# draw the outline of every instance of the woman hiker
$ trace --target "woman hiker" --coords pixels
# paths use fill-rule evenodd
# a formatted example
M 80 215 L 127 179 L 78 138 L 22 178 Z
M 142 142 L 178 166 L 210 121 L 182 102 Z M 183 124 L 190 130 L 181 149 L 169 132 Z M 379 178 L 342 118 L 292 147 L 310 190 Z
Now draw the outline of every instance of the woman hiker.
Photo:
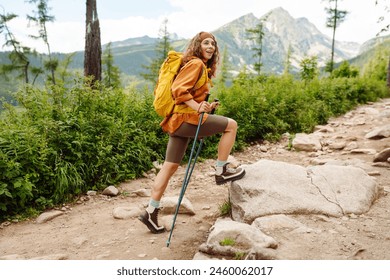
M 229 169 L 227 160 L 235 141 L 237 129 L 237 124 L 235 120 L 223 116 L 208 114 L 219 105 L 215 102 L 210 103 L 205 101 L 209 91 L 210 78 L 215 76 L 219 55 L 217 42 L 215 38 L 211 33 L 205 32 L 200 32 L 192 39 L 183 55 L 183 59 L 182 66 L 172 85 L 172 92 L 175 102 L 173 114 L 165 118 L 160 124 L 163 130 L 169 134 L 169 140 L 167 146 L 165 162 L 156 177 L 152 188 L 150 201 L 148 206 L 143 214 L 139 216 L 139 220 L 145 224 L 152 233 L 161 233 L 165 231 L 164 227 L 158 225 L 158 214 L 160 201 L 171 177 L 177 170 L 184 155 L 190 139 L 195 136 L 201 113 L 205 112 L 198 135 L 200 138 L 222 133 L 218 147 L 218 158 L 216 162 L 216 168 L 215 179 L 217 184 L 221 184 L 240 179 L 246 174 L 244 168 Z M 203 78 L 205 83 L 195 90 L 195 84 Z

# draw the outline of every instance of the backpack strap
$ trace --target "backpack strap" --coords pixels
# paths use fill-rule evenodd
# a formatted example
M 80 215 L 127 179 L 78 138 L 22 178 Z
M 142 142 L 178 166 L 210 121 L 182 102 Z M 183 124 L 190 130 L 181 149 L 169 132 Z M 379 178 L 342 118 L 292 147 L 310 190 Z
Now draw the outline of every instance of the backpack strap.
M 193 89 L 196 90 L 200 88 L 206 83 L 209 81 L 208 76 L 208 72 L 206 66 L 202 66 L 202 70 L 200 75 L 199 76 L 197 81 Z

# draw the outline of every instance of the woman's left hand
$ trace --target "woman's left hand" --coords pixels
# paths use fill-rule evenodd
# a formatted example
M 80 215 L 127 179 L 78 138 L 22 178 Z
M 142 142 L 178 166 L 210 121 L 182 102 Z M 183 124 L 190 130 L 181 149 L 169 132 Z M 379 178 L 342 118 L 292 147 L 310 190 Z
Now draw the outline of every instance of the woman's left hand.
M 217 101 L 215 101 L 211 103 L 211 111 L 217 109 L 219 105 L 219 102 Z

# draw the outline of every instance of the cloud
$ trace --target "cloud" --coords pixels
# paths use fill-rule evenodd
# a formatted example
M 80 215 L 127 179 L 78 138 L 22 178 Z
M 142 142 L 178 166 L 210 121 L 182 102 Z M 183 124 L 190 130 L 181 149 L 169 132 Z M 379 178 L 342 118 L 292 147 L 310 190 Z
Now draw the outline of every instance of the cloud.
M 100 23 L 102 44 L 112 41 L 124 40 L 133 37 L 138 37 L 146 35 L 153 37 L 157 37 L 159 30 L 164 18 L 163 16 L 156 18 L 147 18 L 139 16 L 135 17 L 128 17 L 123 19 L 117 20 L 101 20 Z
M 143 6 L 138 8 L 142 16 L 131 16 L 123 18 L 110 18 L 116 9 L 129 10 L 134 3 L 133 1 L 123 1 L 120 5 L 110 6 L 110 10 L 105 9 L 108 15 L 100 17 L 101 38 L 102 44 L 147 35 L 156 38 L 165 17 L 168 19 L 168 31 L 184 38 L 190 38 L 200 31 L 212 31 L 248 13 L 253 13 L 257 18 L 275 8 L 282 7 L 290 13 L 293 18 L 306 17 L 311 22 L 323 33 L 331 37 L 331 29 L 325 27 L 326 17 L 325 7 L 328 5 L 328 1 L 318 0 L 238 0 L 167 0 L 169 5 L 164 4 L 162 9 L 155 7 L 153 15 L 158 14 L 160 16 L 152 16 L 151 9 L 147 9 L 150 1 L 143 1 L 137 4 Z M 384 24 L 376 24 L 381 15 L 389 18 L 390 14 L 385 12 L 383 6 L 375 6 L 375 0 L 357 1 L 346 1 L 340 1 L 340 7 L 349 12 L 346 19 L 336 31 L 336 40 L 351 41 L 362 43 L 366 40 L 374 37 Z M 85 27 L 85 13 L 79 10 L 75 13 L 67 11 L 80 3 L 74 0 L 72 4 L 64 5 L 62 1 L 60 6 L 55 6 L 56 10 L 62 16 L 56 15 L 57 21 L 48 24 L 49 41 L 54 52 L 70 52 L 84 49 Z M 27 36 L 34 33 L 34 28 L 27 28 L 27 20 L 20 18 L 16 18 L 10 22 L 10 26 L 17 39 L 26 45 L 35 48 L 40 52 L 45 52 L 46 48 L 42 41 L 33 40 Z M 0 44 L 5 42 L 0 37 Z M 120 15 L 127 14 L 121 11 Z

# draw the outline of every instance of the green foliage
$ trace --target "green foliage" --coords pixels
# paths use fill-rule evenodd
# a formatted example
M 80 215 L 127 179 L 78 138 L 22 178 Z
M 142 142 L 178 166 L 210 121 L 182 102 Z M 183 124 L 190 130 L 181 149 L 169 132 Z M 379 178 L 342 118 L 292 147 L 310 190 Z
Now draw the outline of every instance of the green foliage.
M 56 84 L 55 79 L 55 71 L 58 66 L 58 60 L 52 57 L 51 53 L 50 46 L 48 39 L 47 27 L 47 23 L 54 22 L 55 17 L 49 14 L 50 7 L 48 7 L 48 0 L 27 0 L 31 4 L 36 4 L 38 10 L 33 11 L 33 15 L 26 15 L 30 25 L 32 22 L 38 29 L 38 35 L 30 35 L 31 38 L 36 39 L 41 39 L 45 44 L 47 48 L 48 54 L 48 60 L 44 61 L 43 65 L 45 69 L 50 72 L 48 79 L 51 83 Z M 34 72 L 38 73 L 37 71 Z
M 227 237 L 225 238 L 218 243 L 222 246 L 234 246 L 236 243 L 236 241 L 232 238 Z
M 141 76 L 146 80 L 152 82 L 153 85 L 157 82 L 160 68 L 162 64 L 167 57 L 168 53 L 171 49 L 171 42 L 168 31 L 167 27 L 168 23 L 168 19 L 165 18 L 159 31 L 159 38 L 157 43 L 155 47 L 155 58 L 151 61 L 149 65 L 142 65 L 147 71 L 147 73 L 141 73 Z
M 254 64 L 254 68 L 257 72 L 259 76 L 261 73 L 261 69 L 263 64 L 262 62 L 263 46 L 263 42 L 265 34 L 264 29 L 266 20 L 268 19 L 269 14 L 267 14 L 261 19 L 259 24 L 257 24 L 255 28 L 249 29 L 246 30 L 249 39 L 254 41 L 254 47 L 251 48 L 254 52 L 253 57 L 257 59 L 257 60 Z
M 359 74 L 359 70 L 355 67 L 349 65 L 348 61 L 343 61 L 338 68 L 333 71 L 331 75 L 332 77 L 337 78 L 343 78 L 341 77 L 349 78 L 353 78 L 358 76 Z
M 252 78 L 242 73 L 235 81 L 232 87 L 218 94 L 221 103 L 218 113 L 235 119 L 239 125 L 236 145 L 241 146 L 249 142 L 260 139 L 276 140 L 284 133 L 311 132 L 316 125 L 326 123 L 331 116 L 336 116 L 344 113 L 358 105 L 387 96 L 388 92 L 385 82 L 362 77 L 348 78 L 332 78 L 302 82 L 293 80 L 291 76 L 285 75 L 281 77 L 260 77 Z
M 304 58 L 300 63 L 301 68 L 300 75 L 302 80 L 307 81 L 312 80 L 318 76 L 318 67 L 317 58 L 316 56 L 312 56 L 314 57 Z
M 6 75 L 14 71 L 18 72 L 18 77 L 23 79 L 26 83 L 29 83 L 29 63 L 30 65 L 29 55 L 34 54 L 29 47 L 23 46 L 15 37 L 15 36 L 10 29 L 8 23 L 18 16 L 14 14 L 0 14 L 0 33 L 4 33 L 5 37 L 5 42 L 4 46 L 12 48 L 12 52 L 9 52 L 8 56 L 10 63 L 1 65 L 0 73 Z
M 235 252 L 234 256 L 234 260 L 243 260 L 245 258 L 246 254 L 245 252 Z
M 232 208 L 231 210 L 232 206 L 230 201 L 226 201 L 221 205 L 219 206 L 220 216 L 228 216 L 226 215 L 230 216 L 231 214 Z
M 0 122 L 0 211 L 2 217 L 20 212 L 28 206 L 42 207 L 70 200 L 73 196 L 83 193 L 92 188 L 99 189 L 107 185 L 138 177 L 146 170 L 150 169 L 154 160 L 163 158 L 159 152 L 164 151 L 166 142 L 160 139 L 159 119 L 152 111 L 152 98 L 149 92 L 110 90 L 101 87 L 97 89 L 81 84 L 69 90 L 54 85 L 49 91 L 30 87 L 17 93 L 17 102 L 23 106 L 22 112 L 9 105 Z
M 120 71 L 118 67 L 114 65 L 114 59 L 111 48 L 111 43 L 112 42 L 108 43 L 103 53 L 103 59 L 102 57 L 103 67 L 103 83 L 106 87 L 110 87 L 117 88 L 121 86 L 120 75 Z
M 390 51 L 390 50 L 383 47 L 379 47 L 375 49 L 375 52 L 373 58 L 366 64 L 363 70 L 363 75 L 368 78 L 377 80 L 386 81 L 387 77 L 387 70 L 389 61 Z

